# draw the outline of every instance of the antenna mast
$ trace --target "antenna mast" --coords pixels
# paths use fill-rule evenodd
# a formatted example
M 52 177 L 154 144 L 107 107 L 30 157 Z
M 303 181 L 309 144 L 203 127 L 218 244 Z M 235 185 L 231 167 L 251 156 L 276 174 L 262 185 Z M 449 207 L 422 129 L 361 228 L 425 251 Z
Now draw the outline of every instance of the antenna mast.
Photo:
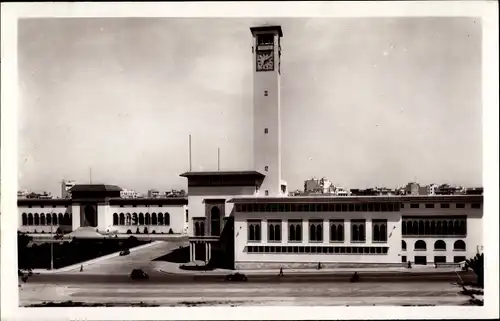
M 217 158 L 218 164 L 218 171 L 220 171 L 220 148 L 218 148 L 218 154 Z
M 191 142 L 191 134 L 189 134 L 189 170 L 191 173 L 192 169 L 192 159 Z

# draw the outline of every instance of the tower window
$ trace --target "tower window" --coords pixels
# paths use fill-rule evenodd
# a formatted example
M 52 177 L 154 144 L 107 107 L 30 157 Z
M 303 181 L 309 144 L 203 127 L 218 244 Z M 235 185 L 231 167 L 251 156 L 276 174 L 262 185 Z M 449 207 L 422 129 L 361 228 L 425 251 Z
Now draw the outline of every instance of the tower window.
M 269 196 L 269 191 L 267 190 L 265 190 L 265 196 Z
M 267 172 L 269 168 L 267 167 L 269 166 L 265 166 L 265 171 Z
M 264 96 L 268 96 L 268 91 L 266 91 L 268 90 L 264 91 Z
M 268 128 L 265 128 L 264 131 L 265 134 L 268 134 Z

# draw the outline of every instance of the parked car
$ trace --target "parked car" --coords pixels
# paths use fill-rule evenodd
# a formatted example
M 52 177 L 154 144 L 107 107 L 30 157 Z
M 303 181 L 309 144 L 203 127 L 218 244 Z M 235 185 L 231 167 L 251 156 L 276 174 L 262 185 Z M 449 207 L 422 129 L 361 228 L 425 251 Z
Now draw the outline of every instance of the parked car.
M 134 269 L 131 273 L 130 277 L 134 280 L 147 280 L 149 277 L 147 273 L 140 269 Z
M 239 273 L 235 273 L 233 274 L 228 275 L 225 277 L 225 281 L 238 282 L 245 282 L 248 280 L 246 275 Z
M 126 249 L 122 251 L 118 254 L 121 256 L 125 256 L 129 254 L 130 254 L 130 250 L 128 249 Z

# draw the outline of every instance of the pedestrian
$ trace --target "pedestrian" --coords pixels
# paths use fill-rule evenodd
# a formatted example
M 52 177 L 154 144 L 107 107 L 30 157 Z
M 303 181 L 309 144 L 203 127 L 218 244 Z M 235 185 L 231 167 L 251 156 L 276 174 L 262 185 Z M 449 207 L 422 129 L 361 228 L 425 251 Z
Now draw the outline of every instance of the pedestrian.
M 83 272 L 83 265 L 81 265 L 80 270 L 80 272 Z
M 281 266 L 280 269 L 279 276 L 284 276 L 283 269 Z
M 411 261 L 408 261 L 408 268 L 411 269 L 412 268 Z
M 322 263 L 318 262 L 317 270 L 320 270 L 321 268 L 321 264 Z

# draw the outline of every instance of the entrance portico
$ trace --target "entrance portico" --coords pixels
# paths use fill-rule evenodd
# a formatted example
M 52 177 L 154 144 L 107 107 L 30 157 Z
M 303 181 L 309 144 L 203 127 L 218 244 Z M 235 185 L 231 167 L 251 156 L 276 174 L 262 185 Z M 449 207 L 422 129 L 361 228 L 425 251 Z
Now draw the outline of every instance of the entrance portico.
M 190 262 L 199 261 L 204 261 L 206 265 L 209 263 L 212 257 L 213 249 L 215 243 L 219 242 L 219 236 L 196 236 L 194 237 L 190 237 L 189 240 L 190 258 Z

